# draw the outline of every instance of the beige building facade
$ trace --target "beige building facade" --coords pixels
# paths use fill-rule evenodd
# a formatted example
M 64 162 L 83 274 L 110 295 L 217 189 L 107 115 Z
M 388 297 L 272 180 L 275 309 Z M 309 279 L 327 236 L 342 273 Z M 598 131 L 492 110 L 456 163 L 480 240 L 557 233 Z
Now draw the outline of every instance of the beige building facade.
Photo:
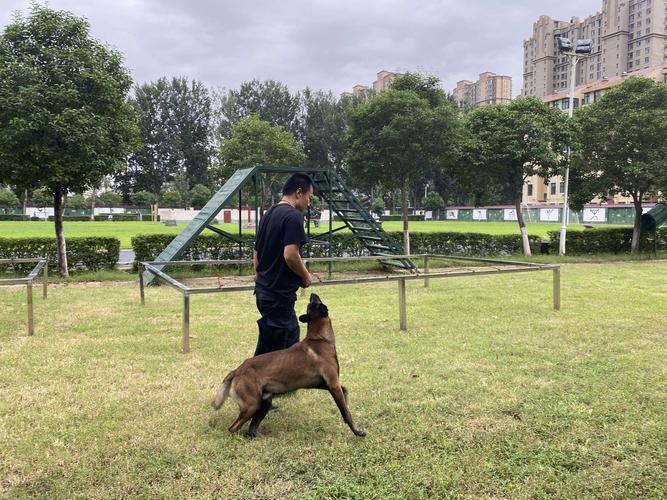
M 382 70 L 376 74 L 376 79 L 371 86 L 361 85 L 354 85 L 351 92 L 343 92 L 341 95 L 345 97 L 361 97 L 368 94 L 371 90 L 375 93 L 379 93 L 389 88 L 393 80 L 398 76 L 404 75 L 403 73 L 393 72 Z
M 457 86 L 452 92 L 454 98 L 460 108 L 471 108 L 483 105 L 505 103 L 511 101 L 512 95 L 512 80 L 510 76 L 498 75 L 492 72 L 484 72 L 479 75 L 479 79 L 474 82 L 468 80 L 464 80 L 457 82 Z
M 569 88 L 571 75 L 568 58 L 559 54 L 556 45 L 555 36 L 559 35 L 574 41 L 581 39 L 591 39 L 593 43 L 591 55 L 579 62 L 575 77 L 575 85 L 583 85 L 607 78 L 620 77 L 625 73 L 663 65 L 667 62 L 667 0 L 603 0 L 601 11 L 589 16 L 582 20 L 575 16 L 569 21 L 559 21 L 543 15 L 533 24 L 533 36 L 524 41 L 523 80 L 522 96 L 534 95 L 541 98 Z
M 606 90 L 621 83 L 628 77 L 635 76 L 650 78 L 667 84 L 667 63 L 662 65 L 628 72 L 619 76 L 615 76 L 575 87 L 572 103 L 570 103 L 569 89 L 561 90 L 541 98 L 545 103 L 567 112 L 571 105 L 575 108 L 593 103 L 603 95 Z M 523 192 L 523 202 L 528 203 L 543 203 L 562 204 L 564 200 L 564 182 L 560 176 L 548 179 L 546 185 L 543 178 L 534 175 L 526 181 Z M 609 202 L 622 203 L 631 203 L 631 198 L 617 195 Z

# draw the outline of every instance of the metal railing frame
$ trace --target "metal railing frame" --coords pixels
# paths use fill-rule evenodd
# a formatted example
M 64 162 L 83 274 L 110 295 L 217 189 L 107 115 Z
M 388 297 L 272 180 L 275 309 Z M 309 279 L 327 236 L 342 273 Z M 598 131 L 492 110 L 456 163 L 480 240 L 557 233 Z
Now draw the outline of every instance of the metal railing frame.
M 27 303 L 28 325 L 28 336 L 34 335 L 34 318 L 33 295 L 33 283 L 42 271 L 43 273 L 43 299 L 47 299 L 48 289 L 48 261 L 43 258 L 23 258 L 21 259 L 0 259 L 0 265 L 7 264 L 30 263 L 36 263 L 36 265 L 30 273 L 26 277 L 22 278 L 0 279 L 0 286 L 19 285 L 25 284 L 27 289 Z
M 391 256 L 395 258 L 423 259 L 424 264 L 422 273 L 416 274 L 373 276 L 329 280 L 312 283 L 312 286 L 324 286 L 371 283 L 394 281 L 398 282 L 399 300 L 399 326 L 401 330 L 407 330 L 406 289 L 406 281 L 415 280 L 424 280 L 424 288 L 428 288 L 430 279 L 439 278 L 486 275 L 493 274 L 545 271 L 553 271 L 553 310 L 560 310 L 561 305 L 560 294 L 560 264 L 543 264 L 515 261 L 429 254 Z M 228 292 L 249 291 L 254 289 L 254 284 L 227 286 L 212 288 L 193 288 L 185 285 L 154 266 L 164 264 L 176 266 L 205 265 L 252 265 L 252 260 L 241 259 L 237 260 L 159 261 L 143 261 L 138 264 L 141 306 L 145 305 L 145 288 L 143 272 L 148 271 L 173 288 L 181 292 L 183 297 L 182 342 L 181 349 L 184 354 L 190 351 L 190 296 L 198 294 Z M 433 260 L 453 260 L 491 264 L 510 265 L 515 267 L 509 268 L 476 269 L 467 271 L 430 272 L 430 265 Z M 363 256 L 359 257 L 315 258 L 304 259 L 306 263 L 317 262 L 347 262 L 371 260 L 381 261 L 386 260 L 388 256 Z

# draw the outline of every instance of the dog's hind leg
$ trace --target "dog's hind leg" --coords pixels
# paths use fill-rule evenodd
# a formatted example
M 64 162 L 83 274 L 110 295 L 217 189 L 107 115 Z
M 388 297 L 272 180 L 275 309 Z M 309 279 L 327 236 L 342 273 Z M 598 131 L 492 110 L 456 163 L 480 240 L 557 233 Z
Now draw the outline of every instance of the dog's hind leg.
M 239 415 L 229 428 L 229 432 L 234 433 L 238 431 L 258 410 L 259 406 L 255 404 L 251 406 L 246 406 L 241 409 Z
M 260 408 L 256 411 L 252 418 L 248 431 L 246 433 L 246 437 L 257 437 L 258 433 L 257 430 L 259 426 L 262 421 L 266 416 L 268 412 L 271 407 L 271 398 L 262 400 Z

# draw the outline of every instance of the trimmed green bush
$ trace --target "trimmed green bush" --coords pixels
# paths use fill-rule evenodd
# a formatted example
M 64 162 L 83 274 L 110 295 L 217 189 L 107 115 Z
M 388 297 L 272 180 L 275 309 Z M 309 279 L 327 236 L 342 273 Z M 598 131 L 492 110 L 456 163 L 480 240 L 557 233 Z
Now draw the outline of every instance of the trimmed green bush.
M 477 233 L 466 233 L 445 232 L 441 233 L 410 233 L 411 253 L 415 254 L 424 253 L 471 256 L 504 256 L 520 253 L 522 249 L 521 237 L 517 235 L 492 235 Z M 237 259 L 239 255 L 238 244 L 234 242 L 215 235 L 203 235 L 198 237 L 182 256 L 182 260 L 216 260 Z M 154 260 L 159 254 L 176 236 L 172 235 L 140 235 L 132 238 L 132 246 L 135 253 L 136 262 Z M 358 256 L 366 254 L 366 250 L 360 241 L 352 234 L 336 233 L 332 237 L 333 255 L 337 257 L 344 256 Z M 312 244 L 303 250 L 305 256 L 309 250 L 312 257 L 328 257 L 328 245 Z M 539 249 L 540 237 L 531 235 L 530 240 L 533 251 Z M 403 232 L 391 232 L 390 234 L 399 245 L 403 244 Z M 251 249 L 244 246 L 242 258 L 251 258 Z
M 18 214 L 0 214 L 0 221 L 26 221 L 30 220 L 30 217 L 26 215 Z
M 102 237 L 72 237 L 67 239 L 68 269 L 86 269 L 92 271 L 104 269 L 113 269 L 117 263 L 120 251 L 120 240 L 116 238 Z M 56 266 L 56 238 L 0 238 L 0 259 L 21 258 L 35 258 L 46 256 L 50 266 Z M 35 264 L 17 264 L 10 266 L 2 266 L 2 270 L 21 273 L 29 272 Z
M 395 215 L 381 215 L 380 217 L 380 221 L 401 221 L 403 220 L 402 215 L 398 215 L 394 214 Z M 424 215 L 414 215 L 410 214 L 409 216 L 408 214 L 408 221 L 423 221 L 425 220 Z
M 620 228 L 597 228 L 580 231 L 567 231 L 566 249 L 568 254 L 624 253 L 630 253 L 631 247 L 633 228 L 629 227 L 624 227 Z M 658 242 L 659 248 L 665 248 L 667 237 L 667 228 L 659 228 L 657 232 Z M 548 231 L 552 247 L 558 248 L 560 237 L 560 231 Z
M 91 217 L 84 215 L 63 215 L 62 220 L 64 221 L 62 222 L 73 221 L 89 221 Z M 52 216 L 48 216 L 48 221 L 54 221 L 56 217 Z
M 94 221 L 140 221 L 140 214 L 131 214 L 123 213 L 125 214 L 116 213 L 114 214 L 99 214 L 94 216 Z

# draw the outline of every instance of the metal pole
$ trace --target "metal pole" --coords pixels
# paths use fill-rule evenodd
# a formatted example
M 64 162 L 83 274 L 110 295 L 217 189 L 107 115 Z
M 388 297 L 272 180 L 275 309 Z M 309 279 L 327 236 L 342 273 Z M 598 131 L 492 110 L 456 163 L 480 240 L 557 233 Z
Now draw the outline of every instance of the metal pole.
M 27 284 L 27 298 L 28 320 L 28 335 L 30 336 L 34 335 L 34 323 L 33 300 L 33 285 L 31 279 Z
M 568 145 L 567 155 L 568 157 L 568 161 L 565 173 L 564 190 L 564 197 L 562 218 L 562 222 L 559 245 L 559 256 L 564 256 L 566 252 L 566 236 L 569 214 L 568 198 L 569 184 L 569 174 L 571 158 L 571 150 Z M 569 93 L 569 100 L 568 115 L 571 120 L 573 115 L 574 105 L 574 98 L 576 74 L 576 68 L 579 58 L 575 55 L 569 55 L 571 67 L 571 79 Z
M 429 272 L 429 255 L 425 255 L 424 258 L 424 272 L 427 276 Z M 429 287 L 429 278 L 425 276 L 424 281 L 424 287 L 427 288 Z
M 144 271 L 144 267 L 140 262 L 138 266 L 139 273 L 140 295 L 140 302 L 143 307 L 145 304 L 145 294 L 143 273 Z
M 183 324 L 182 347 L 182 353 L 188 353 L 190 349 L 190 336 L 189 332 L 190 328 L 189 322 L 190 312 L 190 297 L 188 292 L 184 292 L 183 297 Z
M 553 306 L 554 310 L 560 310 L 561 305 L 560 294 L 560 267 L 558 267 L 553 269 Z
M 332 183 L 331 166 L 329 165 L 328 171 L 326 175 L 328 181 L 329 195 L 328 207 L 329 213 L 328 230 L 329 228 L 328 238 L 329 242 L 328 251 L 328 257 L 330 260 L 333 256 L 332 244 L 333 236 L 333 221 L 332 198 L 333 194 L 332 189 Z M 328 274 L 327 278 L 330 279 L 332 278 L 332 262 L 328 260 L 327 266 Z
M 43 274 L 43 299 L 47 299 L 48 279 L 48 260 L 47 260 L 44 267 Z
M 403 279 L 398 280 L 399 298 L 399 316 L 400 330 L 407 331 L 407 325 L 406 302 L 406 281 L 407 280 Z

